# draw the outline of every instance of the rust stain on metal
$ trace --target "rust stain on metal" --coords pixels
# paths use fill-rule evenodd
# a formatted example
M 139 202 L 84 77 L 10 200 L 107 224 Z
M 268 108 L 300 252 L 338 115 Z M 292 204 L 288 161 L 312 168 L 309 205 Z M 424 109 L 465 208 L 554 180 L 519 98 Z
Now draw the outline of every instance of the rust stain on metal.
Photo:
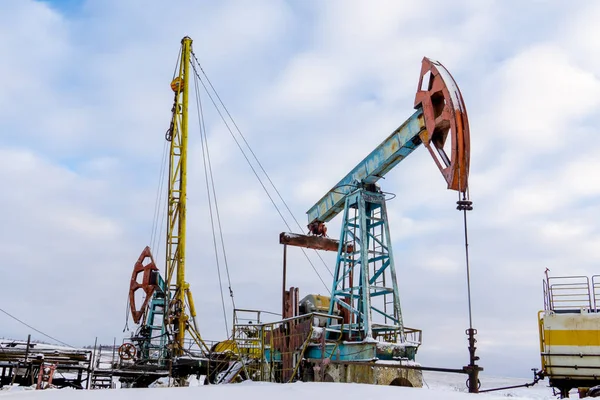
M 295 317 L 299 314 L 299 288 L 292 287 L 284 292 L 284 307 L 282 315 L 283 319 Z
M 146 309 L 148 303 L 157 287 L 152 277 L 152 271 L 159 271 L 155 264 L 149 247 L 146 246 L 139 257 L 134 266 L 130 283 L 129 297 L 131 314 L 133 319 L 136 324 L 139 324 Z M 135 292 L 140 289 L 144 291 L 146 296 L 142 305 L 138 308 L 136 307 L 135 298 Z M 141 283 L 137 281 L 139 274 L 143 274 L 142 276 Z
M 323 237 L 327 237 L 327 229 L 326 224 L 322 222 L 317 220 L 310 223 L 307 226 L 308 229 L 310 234 Z
M 319 250 L 334 251 L 338 252 L 339 245 L 339 241 L 334 239 L 320 236 L 314 236 L 282 232 L 280 235 L 280 244 L 290 245 L 300 247 Z M 353 252 L 355 248 L 350 244 L 346 244 L 345 252 Z
M 415 99 L 415 108 L 422 107 L 425 121 L 426 132 L 422 132 L 421 137 L 423 143 L 429 151 L 448 184 L 448 188 L 462 192 L 466 191 L 468 187 L 468 182 L 470 151 L 470 142 L 468 118 L 466 108 L 459 88 L 451 75 L 442 64 L 424 57 L 417 91 Z M 451 148 L 450 155 L 446 154 L 445 148 L 446 140 L 450 140 Z
M 294 354 L 301 350 L 311 333 L 312 320 L 306 320 L 302 321 L 296 320 L 290 320 L 283 323 L 273 331 L 273 350 L 281 354 L 281 382 L 287 382 L 293 377 L 294 369 Z

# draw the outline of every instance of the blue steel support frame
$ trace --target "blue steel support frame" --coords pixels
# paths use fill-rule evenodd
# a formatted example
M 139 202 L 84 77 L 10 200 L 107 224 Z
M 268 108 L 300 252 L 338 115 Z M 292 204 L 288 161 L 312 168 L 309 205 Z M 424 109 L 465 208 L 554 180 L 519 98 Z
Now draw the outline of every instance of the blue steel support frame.
M 375 183 L 424 142 L 448 184 L 448 188 L 466 193 L 469 161 L 469 131 L 466 111 L 460 91 L 450 74 L 440 63 L 424 58 L 415 104 L 416 111 L 307 211 L 309 226 L 315 222 L 326 223 L 343 211 L 343 218 L 331 296 L 329 314 L 334 315 L 341 311 L 345 319 L 343 325 L 328 319 L 329 336 L 342 329 L 345 341 L 362 340 L 361 345 L 372 344 L 373 340 L 395 343 L 407 342 L 401 311 L 398 287 L 384 195 Z M 405 355 L 413 360 L 419 343 L 410 341 L 402 346 Z M 451 160 L 443 148 L 448 139 L 451 134 Z M 378 346 L 377 357 L 381 355 L 384 346 Z M 319 234 L 320 230 L 310 229 L 312 234 Z M 376 321 L 376 317 L 383 318 L 383 323 Z M 382 307 L 375 304 L 382 299 Z M 349 248 L 354 250 L 350 253 L 345 251 Z M 415 331 L 406 329 L 410 333 Z
M 354 190 L 356 182 L 367 183 L 375 183 L 419 146 L 422 142 L 419 135 L 426 130 L 422 108 L 420 108 L 390 135 L 354 168 L 314 205 L 307 211 L 309 223 L 315 221 L 328 222 L 343 210 L 345 197 Z
M 343 329 L 349 341 L 371 339 L 380 334 L 393 332 L 397 342 L 405 342 L 404 329 L 399 295 L 384 193 L 367 190 L 364 185 L 356 183 L 354 191 L 346 197 L 338 251 L 332 289 L 332 300 L 330 304 L 329 314 L 333 315 L 338 308 L 347 310 L 350 317 Z M 343 328 L 329 319 L 328 324 L 329 329 L 339 330 Z M 347 252 L 348 246 L 343 245 L 352 243 L 353 252 Z M 375 311 L 381 322 L 376 324 L 373 311 Z M 374 189 L 375 185 L 371 185 L 370 189 Z M 381 303 L 380 309 L 376 306 Z
M 163 365 L 163 361 L 167 359 L 167 338 L 164 320 L 168 301 L 165 282 L 160 273 L 157 277 L 157 288 L 154 292 L 151 300 L 148 306 L 148 312 L 145 324 L 149 329 L 150 337 L 142 350 L 146 359 L 158 359 L 159 365 Z M 159 352 L 157 357 L 150 353 L 154 350 Z M 157 323 L 157 316 L 161 316 L 161 320 Z

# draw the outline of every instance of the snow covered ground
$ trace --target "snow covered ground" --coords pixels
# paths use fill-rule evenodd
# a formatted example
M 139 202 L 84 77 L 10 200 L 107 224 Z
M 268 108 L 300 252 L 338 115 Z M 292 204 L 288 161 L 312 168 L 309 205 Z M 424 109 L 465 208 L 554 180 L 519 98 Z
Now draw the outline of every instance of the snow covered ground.
M 445 395 L 449 392 L 466 392 L 466 375 L 443 373 L 424 372 L 424 388 L 436 392 L 436 395 L 429 397 L 422 397 L 422 399 L 446 399 Z M 522 399 L 557 399 L 553 395 L 552 388 L 548 387 L 548 380 L 542 380 L 532 387 L 526 388 L 519 388 L 480 394 L 484 399 L 501 398 Z M 480 375 L 481 386 L 481 390 L 529 383 L 534 379 L 492 377 L 484 375 Z M 577 398 L 576 391 L 572 391 L 571 396 Z M 460 397 L 458 398 L 471 398 L 473 397 Z M 413 397 L 416 399 L 421 399 L 421 397 Z M 470 396 L 467 392 L 464 396 Z
M 327 397 L 331 398 L 342 397 L 346 400 L 364 400 L 390 398 L 424 400 L 438 399 L 459 400 L 473 399 L 473 395 L 465 394 L 465 376 L 442 373 L 424 373 L 425 384 L 423 389 L 356 384 L 316 383 L 277 384 L 253 382 L 215 386 L 200 386 L 184 388 L 166 388 L 80 391 L 70 389 L 35 391 L 22 388 L 0 391 L 0 400 L 25 400 L 29 399 L 40 400 L 126 400 L 150 400 L 176 397 L 181 400 L 224 400 L 245 398 L 252 399 L 259 398 L 263 400 L 302 400 Z M 552 390 L 546 386 L 547 382 L 541 381 L 537 386 L 477 395 L 483 399 L 543 399 L 553 399 Z M 482 376 L 482 389 L 526 383 L 529 380 L 517 378 L 499 378 Z

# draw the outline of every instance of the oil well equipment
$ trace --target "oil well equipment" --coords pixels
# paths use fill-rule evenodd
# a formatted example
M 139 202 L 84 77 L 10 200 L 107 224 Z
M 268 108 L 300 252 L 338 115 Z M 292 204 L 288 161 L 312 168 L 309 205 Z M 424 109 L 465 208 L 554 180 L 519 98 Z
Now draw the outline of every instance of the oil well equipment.
M 466 237 L 466 212 L 472 209 L 468 187 L 470 145 L 467 111 L 460 91 L 454 79 L 442 64 L 428 58 L 423 59 L 412 115 L 393 132 L 308 210 L 308 234 L 284 232 L 278 236 L 284 250 L 284 264 L 280 321 L 264 322 L 265 311 L 234 308 L 233 328 L 227 340 L 211 343 L 201 336 L 190 285 L 186 280 L 186 210 L 189 107 L 191 81 L 198 95 L 199 84 L 214 89 L 208 78 L 202 79 L 203 71 L 192 49 L 192 40 L 186 36 L 182 41 L 176 71 L 171 82 L 174 97 L 170 124 L 165 136 L 168 146 L 168 182 L 165 265 L 161 274 L 150 247 L 145 247 L 133 268 L 130 284 L 129 302 L 131 315 L 137 327 L 133 335 L 119 347 L 119 362 L 110 368 L 110 376 L 118 376 L 126 386 L 146 386 L 158 377 L 171 376 L 174 382 L 183 385 L 187 377 L 193 374 L 204 377 L 204 383 L 226 383 L 247 379 L 278 382 L 313 381 L 357 382 L 411 386 L 422 386 L 422 367 L 415 364 L 415 357 L 421 342 L 421 331 L 406 326 L 403 318 L 386 203 L 389 197 L 377 182 L 422 144 L 428 150 L 450 189 L 458 192 L 458 209 L 464 212 Z M 288 245 L 337 252 L 330 295 L 309 294 L 301 299 L 298 287 L 287 288 L 285 267 Z M 468 328 L 470 364 L 454 372 L 469 373 L 470 391 L 477 391 L 477 375 L 480 370 L 475 353 L 475 330 L 472 325 Z M 339 240 L 328 238 L 326 224 L 339 214 L 343 215 Z

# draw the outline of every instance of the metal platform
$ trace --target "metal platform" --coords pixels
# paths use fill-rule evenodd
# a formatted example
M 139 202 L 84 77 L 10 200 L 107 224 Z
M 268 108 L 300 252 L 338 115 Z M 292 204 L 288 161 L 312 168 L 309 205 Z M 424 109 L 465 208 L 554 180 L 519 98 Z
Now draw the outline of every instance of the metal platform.
M 25 341 L 2 341 L 0 345 L 0 387 L 11 384 L 18 384 L 22 386 L 37 385 L 41 367 L 53 366 L 54 372 L 53 385 L 59 387 L 71 387 L 80 389 L 86 387 L 90 375 L 92 358 L 92 351 L 84 349 L 75 349 Z

